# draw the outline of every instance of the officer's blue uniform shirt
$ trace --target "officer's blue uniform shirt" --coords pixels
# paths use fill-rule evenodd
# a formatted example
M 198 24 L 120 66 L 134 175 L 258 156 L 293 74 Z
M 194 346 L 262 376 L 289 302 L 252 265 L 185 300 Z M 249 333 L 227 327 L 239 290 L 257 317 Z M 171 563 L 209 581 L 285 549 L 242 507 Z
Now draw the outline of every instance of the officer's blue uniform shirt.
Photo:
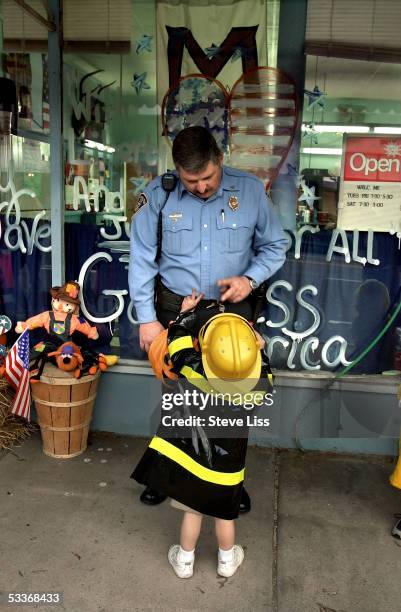
M 203 200 L 187 191 L 180 180 L 163 207 L 167 194 L 162 188 L 160 176 L 153 180 L 144 191 L 147 201 L 134 215 L 131 225 L 129 280 L 130 293 L 137 313 L 137 320 L 142 323 L 157 320 L 154 305 L 154 277 L 159 273 L 163 284 L 176 293 L 183 296 L 191 294 L 193 288 L 204 293 L 205 299 L 215 299 L 221 295 L 216 281 L 230 276 L 246 275 L 261 283 L 275 273 L 284 263 L 288 240 L 281 226 L 278 216 L 266 194 L 262 182 L 251 174 L 224 166 L 219 189 L 208 200 Z M 160 260 L 156 264 L 158 215 L 162 206 L 162 248 Z

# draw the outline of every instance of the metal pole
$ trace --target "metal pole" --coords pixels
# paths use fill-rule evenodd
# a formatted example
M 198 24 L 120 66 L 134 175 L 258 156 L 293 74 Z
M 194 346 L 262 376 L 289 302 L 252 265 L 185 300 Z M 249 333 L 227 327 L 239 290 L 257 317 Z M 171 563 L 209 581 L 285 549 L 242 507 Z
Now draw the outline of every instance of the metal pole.
M 60 0 L 49 0 L 49 7 L 57 30 L 48 33 L 48 63 L 49 85 L 50 127 L 50 170 L 51 222 L 52 248 L 52 286 L 63 284 L 65 275 L 64 254 L 64 186 L 63 153 L 62 110 L 62 61 L 60 5 Z
M 286 159 L 286 163 L 290 163 L 297 168 L 299 167 L 301 140 L 301 131 L 304 82 L 305 78 L 305 64 L 304 45 L 307 11 L 307 0 L 280 0 L 280 9 L 277 60 L 277 67 L 289 75 L 295 82 L 298 98 L 298 117 L 297 128 L 291 148 Z M 280 174 L 277 178 L 272 187 L 273 202 L 278 205 L 282 222 L 285 228 L 295 230 L 296 226 L 295 208 L 297 199 L 297 189 L 294 179 L 289 175 Z

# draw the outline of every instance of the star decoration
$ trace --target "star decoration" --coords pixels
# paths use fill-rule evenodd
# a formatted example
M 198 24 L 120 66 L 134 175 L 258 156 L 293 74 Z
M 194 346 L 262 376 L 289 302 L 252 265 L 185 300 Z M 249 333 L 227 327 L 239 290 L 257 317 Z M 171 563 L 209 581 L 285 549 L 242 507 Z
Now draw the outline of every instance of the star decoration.
M 313 144 L 318 144 L 318 141 L 317 132 L 315 129 L 313 124 L 310 124 L 305 126 L 304 132 L 303 134 L 303 138 L 310 138 L 310 142 Z
M 150 85 L 146 82 L 147 72 L 144 72 L 140 74 L 134 72 L 133 79 L 131 82 L 132 87 L 134 87 L 137 94 L 140 94 L 143 89 L 146 90 L 150 89 Z
M 231 63 L 235 62 L 236 61 L 242 57 L 242 51 L 243 53 L 242 47 L 235 47 L 235 49 L 231 59 Z
M 194 93 L 194 95 L 198 96 L 200 95 L 200 91 L 204 86 L 204 84 L 203 79 L 201 79 L 194 77 L 196 78 L 188 78 L 182 81 L 182 82 L 179 87 L 180 91 L 183 87 L 183 89 L 190 90 Z
M 247 58 L 248 59 L 252 58 L 252 49 L 246 48 L 239 45 L 235 47 L 234 48 L 234 52 L 231 58 L 231 62 L 234 62 L 239 59 L 243 58 Z
M 179 93 L 179 104 L 182 105 L 189 105 L 193 104 L 196 100 L 197 96 L 196 98 L 195 92 L 193 89 L 185 88 L 186 89 L 182 89 Z
M 211 112 L 210 112 L 206 115 L 206 119 L 208 123 L 210 128 L 215 127 L 224 127 L 224 118 L 225 110 L 227 110 L 223 107 L 217 107 Z
M 304 89 L 304 93 L 308 98 L 308 109 L 312 108 L 316 105 L 320 106 L 322 109 L 324 106 L 324 99 L 327 95 L 326 93 L 321 91 L 318 85 L 316 85 L 312 91 Z
M 303 182 L 303 175 L 299 173 L 298 169 L 296 167 L 289 163 L 287 163 L 288 175 L 294 178 L 295 184 L 297 188 L 299 188 Z
M 218 56 L 220 49 L 220 47 L 219 47 L 213 43 L 212 43 L 211 47 L 208 47 L 204 49 L 205 52 L 207 57 L 209 60 L 214 58 Z
M 197 79 L 193 78 L 187 78 L 181 83 L 181 87 L 185 89 L 191 89 L 195 87 L 196 87 L 197 81 Z
M 167 123 L 168 131 L 171 133 L 177 132 L 184 128 L 184 116 L 182 115 L 172 115 L 167 119 Z
M 130 191 L 132 191 L 135 196 L 144 191 L 145 187 L 149 181 L 146 177 L 132 177 L 134 178 L 129 178 L 129 182 L 134 185 L 134 189 Z
M 209 101 L 209 98 L 213 98 L 216 94 L 215 90 L 212 83 L 207 82 L 203 84 L 202 92 L 200 92 L 200 100 L 206 103 Z
M 11 321 L 7 316 L 3 315 L 1 315 L 0 318 L 0 334 L 6 333 L 11 330 L 12 325 Z
M 136 53 L 138 54 L 142 51 L 152 52 L 152 44 L 153 36 L 151 36 L 144 34 L 137 42 Z
M 300 186 L 301 186 L 303 192 L 301 196 L 299 197 L 298 201 L 305 201 L 308 206 L 313 209 L 314 207 L 314 201 L 320 199 L 320 197 L 315 196 L 315 186 L 310 187 L 306 185 L 306 183 L 302 181 Z
M 186 118 L 186 127 L 195 126 L 204 126 L 204 122 L 206 114 L 204 109 L 200 108 L 188 114 Z
M 385 152 L 387 155 L 392 157 L 399 156 L 401 155 L 401 145 L 393 141 L 389 142 L 383 147 Z

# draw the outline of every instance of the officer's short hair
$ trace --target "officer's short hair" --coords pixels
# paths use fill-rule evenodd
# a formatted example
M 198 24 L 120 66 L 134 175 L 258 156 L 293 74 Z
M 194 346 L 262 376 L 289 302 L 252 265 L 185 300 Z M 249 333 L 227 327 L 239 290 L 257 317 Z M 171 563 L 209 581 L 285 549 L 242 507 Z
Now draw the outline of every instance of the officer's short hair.
M 181 167 L 186 171 L 196 173 L 201 172 L 210 161 L 216 164 L 220 163 L 221 152 L 212 134 L 206 128 L 199 126 L 193 126 L 182 130 L 177 135 L 173 143 L 172 154 L 175 165 Z

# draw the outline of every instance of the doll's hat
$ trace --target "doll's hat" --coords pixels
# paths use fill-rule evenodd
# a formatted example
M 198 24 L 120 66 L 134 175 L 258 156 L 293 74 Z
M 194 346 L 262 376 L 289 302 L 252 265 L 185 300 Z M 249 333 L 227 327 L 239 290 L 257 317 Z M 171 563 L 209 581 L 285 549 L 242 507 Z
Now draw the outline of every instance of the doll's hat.
M 65 285 L 61 286 L 56 286 L 51 288 L 51 292 L 52 298 L 60 299 L 73 304 L 78 305 L 80 304 L 79 295 L 80 287 L 78 283 L 74 281 L 68 281 Z

